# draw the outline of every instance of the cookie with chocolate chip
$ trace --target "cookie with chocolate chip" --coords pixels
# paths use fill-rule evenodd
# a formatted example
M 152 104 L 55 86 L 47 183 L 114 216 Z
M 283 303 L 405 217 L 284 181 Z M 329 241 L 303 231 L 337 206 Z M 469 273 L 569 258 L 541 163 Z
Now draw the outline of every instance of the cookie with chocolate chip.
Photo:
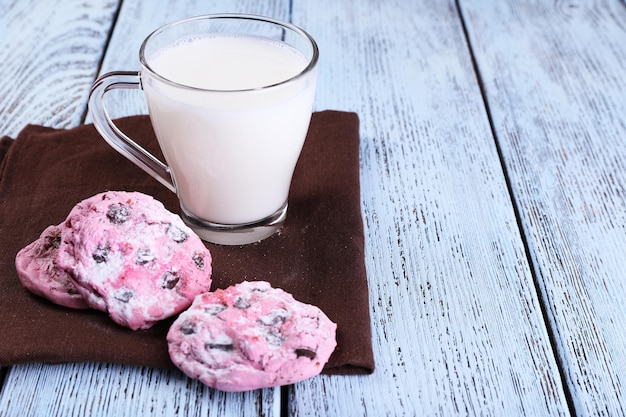
M 117 323 L 135 330 L 148 328 L 158 321 L 176 314 L 188 307 L 196 295 L 208 291 L 211 284 L 211 255 L 197 235 L 185 225 L 179 216 L 170 212 L 158 201 L 147 195 L 136 192 L 111 191 L 96 195 L 81 202 L 72 209 L 64 223 L 65 231 L 62 237 L 56 262 L 69 276 L 90 307 L 106 312 Z
M 336 325 L 318 307 L 295 300 L 292 295 L 263 281 L 246 282 L 197 296 L 190 308 L 179 315 L 169 330 L 167 338 L 169 353 L 173 363 L 189 376 L 196 379 L 211 387 L 226 391 L 242 391 L 291 384 L 318 375 L 326 364 L 336 345 Z
M 39 238 L 20 250 L 16 256 L 15 263 L 17 274 L 23 286 L 35 294 L 63 306 L 78 309 L 88 309 L 88 304 L 78 291 L 66 272 L 57 266 L 56 262 L 58 250 L 62 240 L 63 225 L 50 226 L 42 232 Z

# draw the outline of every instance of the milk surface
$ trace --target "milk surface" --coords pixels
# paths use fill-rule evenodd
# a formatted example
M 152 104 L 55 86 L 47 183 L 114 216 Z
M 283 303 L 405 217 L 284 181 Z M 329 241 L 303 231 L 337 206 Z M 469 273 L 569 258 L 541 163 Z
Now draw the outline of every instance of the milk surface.
M 148 70 L 142 70 L 142 82 L 155 132 L 173 176 L 181 203 L 188 212 L 201 219 L 220 224 L 239 224 L 257 221 L 272 214 L 286 202 L 292 175 L 306 135 L 313 105 L 316 73 L 312 71 L 287 83 L 281 83 L 301 73 L 309 62 L 300 52 L 282 43 L 255 37 L 236 35 L 212 35 L 186 39 L 156 52 L 146 60 L 150 69 L 174 84 L 155 76 Z

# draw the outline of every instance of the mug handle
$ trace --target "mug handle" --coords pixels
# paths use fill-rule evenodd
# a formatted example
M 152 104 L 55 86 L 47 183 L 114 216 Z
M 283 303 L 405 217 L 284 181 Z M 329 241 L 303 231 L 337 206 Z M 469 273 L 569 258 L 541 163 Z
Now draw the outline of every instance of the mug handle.
M 95 81 L 90 91 L 88 105 L 91 111 L 94 125 L 96 129 L 109 145 L 173 192 L 177 192 L 171 176 L 169 167 L 162 162 L 126 135 L 113 123 L 104 105 L 104 96 L 106 92 L 115 89 L 142 89 L 139 72 L 117 71 L 104 74 Z

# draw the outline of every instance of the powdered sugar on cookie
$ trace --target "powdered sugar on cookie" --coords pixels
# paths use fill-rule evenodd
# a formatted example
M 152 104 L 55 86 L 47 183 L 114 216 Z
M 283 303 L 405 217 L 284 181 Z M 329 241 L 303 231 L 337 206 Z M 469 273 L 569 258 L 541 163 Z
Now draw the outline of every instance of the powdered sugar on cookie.
M 180 217 L 168 211 L 161 203 L 149 196 L 135 192 L 112 191 L 96 195 L 81 202 L 72 209 L 65 223 L 68 232 L 64 234 L 59 250 L 57 264 L 66 271 L 74 282 L 78 291 L 92 308 L 107 312 L 114 321 L 133 330 L 149 328 L 156 322 L 176 314 L 188 307 L 195 296 L 211 289 L 211 255 L 200 239 L 182 221 Z
M 168 346 L 172 361 L 190 377 L 198 379 L 210 387 L 228 391 L 241 391 L 290 384 L 312 377 L 320 373 L 336 346 L 336 325 L 317 307 L 297 301 L 285 291 L 271 287 L 268 282 L 244 282 L 225 289 L 199 295 L 188 310 L 180 314 L 168 332 Z

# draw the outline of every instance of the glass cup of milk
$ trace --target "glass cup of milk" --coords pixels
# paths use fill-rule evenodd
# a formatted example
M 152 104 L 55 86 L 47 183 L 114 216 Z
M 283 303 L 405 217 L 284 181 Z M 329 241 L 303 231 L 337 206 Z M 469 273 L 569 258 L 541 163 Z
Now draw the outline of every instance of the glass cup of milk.
M 315 94 L 318 48 L 313 38 L 303 30 L 289 23 L 266 17 L 236 14 L 198 16 L 170 23 L 156 30 L 144 40 L 139 52 L 140 72 L 117 71 L 106 74 L 95 81 L 90 94 L 89 105 L 96 129 L 112 147 L 178 195 L 183 219 L 204 240 L 218 244 L 237 245 L 256 242 L 270 236 L 281 228 L 286 217 L 288 195 L 292 176 L 308 130 Z M 162 162 L 137 144 L 114 125 L 104 106 L 104 96 L 107 91 L 119 88 L 143 89 L 151 121 L 166 163 Z

